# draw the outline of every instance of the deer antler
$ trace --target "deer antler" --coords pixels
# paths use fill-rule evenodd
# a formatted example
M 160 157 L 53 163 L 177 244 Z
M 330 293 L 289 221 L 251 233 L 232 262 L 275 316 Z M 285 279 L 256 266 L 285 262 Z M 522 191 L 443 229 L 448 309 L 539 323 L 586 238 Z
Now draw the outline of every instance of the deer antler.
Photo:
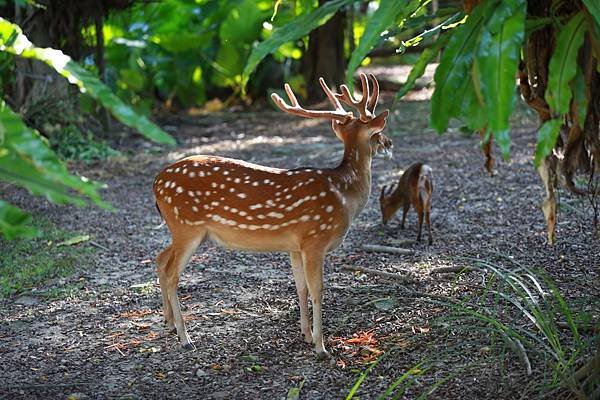
M 356 101 L 345 84 L 341 85 L 340 88 L 343 94 L 334 94 L 337 98 L 346 104 L 354 108 L 359 112 L 361 121 L 366 122 L 370 120 L 375 116 L 372 113 L 376 105 L 379 89 L 377 82 L 374 77 L 372 79 L 375 81 L 374 86 L 374 95 L 372 98 L 369 94 L 369 87 L 367 77 L 364 73 L 360 73 L 360 77 L 362 88 L 362 97 L 360 101 Z
M 375 114 L 375 109 L 378 101 L 379 93 L 379 85 L 377 80 L 373 74 L 369 72 L 368 76 L 370 81 L 371 81 L 373 88 L 373 92 L 369 98 L 366 109 L 367 108 L 374 116 Z
M 352 113 L 345 111 L 337 100 L 334 95 L 329 89 L 321 77 L 319 81 L 330 101 L 336 109 L 333 111 L 308 110 L 300 106 L 290 86 L 286 83 L 284 87 L 290 101 L 291 106 L 286 103 L 278 94 L 274 93 L 270 97 L 281 110 L 287 113 L 307 118 L 320 118 L 336 120 L 342 122 L 346 122 L 352 115 Z

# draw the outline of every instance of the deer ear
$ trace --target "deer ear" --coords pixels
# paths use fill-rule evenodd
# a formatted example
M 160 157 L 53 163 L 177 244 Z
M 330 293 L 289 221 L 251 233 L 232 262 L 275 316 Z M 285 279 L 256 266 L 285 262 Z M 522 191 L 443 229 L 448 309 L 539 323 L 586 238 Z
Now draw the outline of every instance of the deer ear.
M 386 121 L 389 114 L 389 110 L 384 110 L 383 112 L 378 115 L 370 122 L 370 126 L 374 128 L 373 133 L 378 133 L 382 131 L 385 127 L 386 125 Z

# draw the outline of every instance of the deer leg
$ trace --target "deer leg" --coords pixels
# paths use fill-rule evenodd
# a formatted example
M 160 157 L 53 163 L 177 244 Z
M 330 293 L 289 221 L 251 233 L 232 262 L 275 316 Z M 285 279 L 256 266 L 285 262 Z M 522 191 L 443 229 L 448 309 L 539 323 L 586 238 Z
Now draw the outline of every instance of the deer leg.
M 308 307 L 308 288 L 304 273 L 301 253 L 297 252 L 290 253 L 293 274 L 299 300 L 300 318 L 300 322 L 301 332 L 305 342 L 310 343 L 314 341 L 309 322 Z
M 422 225 L 423 221 L 424 214 L 423 210 L 418 210 L 418 223 L 417 238 L 417 242 L 420 242 L 421 240 Z
M 538 172 L 545 186 L 546 196 L 541 206 L 547 226 L 547 236 L 549 244 L 554 245 L 556 221 L 556 204 L 555 189 L 557 184 L 556 171 L 556 163 L 553 163 L 549 156 L 542 160 L 538 168 Z
M 324 255 L 318 250 L 314 251 L 302 251 L 302 257 L 303 269 L 312 303 L 313 321 L 313 340 L 315 344 L 316 351 L 319 358 L 326 358 L 329 354 L 325 349 L 323 341 L 322 324 L 323 274 L 323 261 Z
M 425 220 L 427 225 L 428 231 L 429 240 L 427 244 L 432 245 L 433 241 L 432 236 L 431 224 L 430 219 L 430 211 L 428 208 L 425 213 Z
M 172 245 L 169 245 L 157 258 L 157 270 L 159 278 L 159 284 L 161 291 L 163 306 L 163 312 L 166 324 L 169 330 L 174 330 L 175 326 L 173 318 L 173 311 L 170 304 L 168 300 L 166 282 L 166 267 L 170 257 L 172 253 Z
M 165 268 L 164 281 L 166 288 L 167 299 L 172 310 L 174 323 L 181 346 L 185 349 L 194 349 L 195 347 L 188 334 L 186 328 L 181 312 L 177 291 L 178 284 L 181 273 L 185 267 L 191 256 L 204 238 L 205 231 L 199 237 L 183 240 L 177 240 L 174 236 L 173 241 L 171 255 Z M 164 285 L 161 280 L 161 287 Z
M 403 211 L 401 225 L 401 229 L 404 229 L 405 227 L 405 222 L 406 216 L 410 208 L 410 204 L 405 204 L 403 207 Z

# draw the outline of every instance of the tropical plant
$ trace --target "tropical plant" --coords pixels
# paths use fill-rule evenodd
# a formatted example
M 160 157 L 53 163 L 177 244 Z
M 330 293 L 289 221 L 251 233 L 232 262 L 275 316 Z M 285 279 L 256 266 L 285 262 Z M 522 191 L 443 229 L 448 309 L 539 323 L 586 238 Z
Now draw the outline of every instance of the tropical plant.
M 515 79 L 519 76 L 519 88 L 524 99 L 538 114 L 542 124 L 538 132 L 535 162 L 546 188 L 546 198 L 542 207 L 546 218 L 549 242 L 554 243 L 556 218 L 556 190 L 558 167 L 565 178 L 567 188 L 578 194 L 588 194 L 595 199 L 597 190 L 581 190 L 574 185 L 573 177 L 576 172 L 588 173 L 590 185 L 596 187 L 600 168 L 600 73 L 600 8 L 594 0 L 565 1 L 554 0 L 550 3 L 540 0 L 466 1 L 464 11 L 445 8 L 432 15 L 426 10 L 427 0 L 381 0 L 377 9 L 368 17 L 364 32 L 350 58 L 348 69 L 348 84 L 352 86 L 354 71 L 374 47 L 385 40 L 413 35 L 400 41 L 399 53 L 412 46 L 430 45 L 421 54 L 397 98 L 405 94 L 423 73 L 426 65 L 437 57 L 440 49 L 445 48 L 435 75 L 435 89 L 431 103 L 430 125 L 440 133 L 446 131 L 452 118 L 462 121 L 466 128 L 481 135 L 488 170 L 492 174 L 493 162 L 490 145 L 493 139 L 500 148 L 503 156 L 508 159 L 511 141 L 509 118 L 514 111 L 516 102 Z M 339 0 L 327 3 L 312 13 L 313 24 L 275 31 L 271 37 L 256 46 L 246 65 L 243 83 L 263 56 L 276 50 L 282 43 L 306 35 L 304 28 L 322 24 L 326 19 L 317 19 L 314 15 L 329 15 L 326 11 L 352 3 Z M 443 21 L 430 29 L 429 23 L 439 20 Z
M 102 200 L 99 191 L 101 185 L 82 176 L 71 175 L 66 167 L 49 147 L 47 141 L 36 131 L 27 127 L 20 117 L 3 100 L 0 104 L 0 179 L 25 187 L 34 195 L 43 195 L 51 202 L 59 204 L 71 203 L 80 206 L 90 203 L 109 209 L 109 205 Z M 36 59 L 46 63 L 82 90 L 87 92 L 109 110 L 124 124 L 136 129 L 145 136 L 160 143 L 174 144 L 173 138 L 146 118 L 135 113 L 116 96 L 90 72 L 84 69 L 59 50 L 36 47 L 23 35 L 19 27 L 5 20 L 0 17 L 0 51 L 14 54 L 21 57 Z M 30 225 L 31 219 L 26 213 L 4 201 L 0 201 L 0 230 L 4 236 L 10 239 L 18 236 L 30 237 L 39 233 Z

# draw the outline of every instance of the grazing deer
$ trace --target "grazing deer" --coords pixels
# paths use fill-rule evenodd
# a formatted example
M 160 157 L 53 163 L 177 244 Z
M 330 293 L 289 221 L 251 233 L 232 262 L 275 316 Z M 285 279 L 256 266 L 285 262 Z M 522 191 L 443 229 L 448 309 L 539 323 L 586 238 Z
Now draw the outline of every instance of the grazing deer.
M 403 210 L 401 228 L 404 230 L 406 215 L 412 204 L 418 215 L 418 226 L 417 241 L 420 243 L 423 218 L 424 216 L 427 225 L 429 237 L 429 246 L 433 242 L 431 230 L 430 215 L 431 201 L 433 186 L 432 170 L 430 166 L 419 162 L 417 162 L 408 167 L 402 175 L 396 188 L 392 185 L 388 186 L 383 186 L 380 195 L 380 207 L 384 226 L 392 218 L 398 209 L 402 206 Z
M 371 159 L 378 151 L 389 152 L 392 142 L 381 133 L 385 126 L 388 110 L 374 116 L 379 93 L 378 82 L 372 74 L 368 75 L 374 92 L 370 95 L 367 75 L 361 74 L 362 97 L 360 101 L 355 100 L 345 85 L 341 86 L 341 94 L 332 92 L 321 77 L 319 81 L 334 110 L 330 111 L 308 110 L 300 106 L 289 85 L 284 84 L 291 106 L 276 94 L 272 94 L 273 101 L 284 112 L 306 118 L 318 118 L 331 120 L 333 131 L 344 144 L 344 152 L 341 164 L 334 169 L 301 168 L 288 170 L 261 166 L 234 159 L 202 155 L 187 157 L 165 168 L 155 179 L 153 188 L 158 208 L 172 234 L 172 242 L 157 258 L 158 272 L 166 323 L 171 328 L 175 328 L 182 346 L 187 349 L 194 349 L 183 320 L 177 294 L 179 277 L 189 259 L 199 245 L 208 237 L 224 247 L 255 251 L 277 251 L 289 253 L 296 287 L 299 299 L 301 332 L 308 343 L 313 342 L 320 357 L 326 356 L 322 332 L 323 262 L 326 253 L 341 244 L 353 220 L 364 207 L 369 197 L 371 185 Z M 312 300 L 313 321 L 312 332 L 309 324 L 307 294 Z M 340 101 L 358 110 L 358 117 L 344 110 Z

